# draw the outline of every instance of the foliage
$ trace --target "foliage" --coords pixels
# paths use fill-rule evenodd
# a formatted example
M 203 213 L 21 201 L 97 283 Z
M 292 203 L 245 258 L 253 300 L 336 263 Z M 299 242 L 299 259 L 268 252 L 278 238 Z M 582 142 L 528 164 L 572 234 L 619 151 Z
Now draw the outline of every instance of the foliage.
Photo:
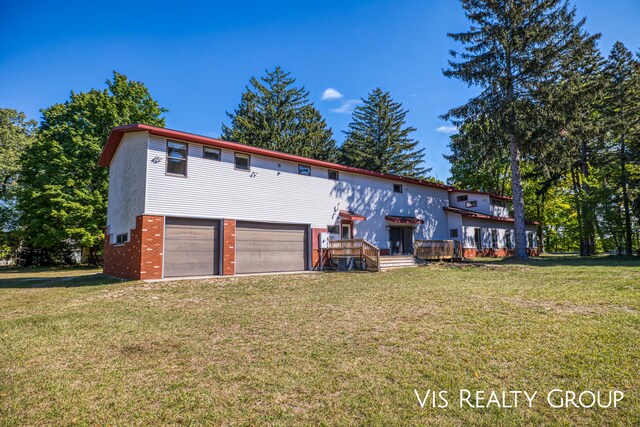
M 406 116 L 409 110 L 404 110 L 401 103 L 393 101 L 389 92 L 384 92 L 380 88 L 376 88 L 354 110 L 342 149 L 342 162 L 347 165 L 379 172 L 417 178 L 422 178 L 431 170 L 422 167 L 424 153 L 424 149 L 416 149 L 419 142 L 409 136 L 417 129 L 406 125 Z
M 94 255 L 99 250 L 103 237 L 103 228 L 106 221 L 108 170 L 96 164 L 109 131 L 115 126 L 138 122 L 164 127 L 164 120 L 160 115 L 167 110 L 159 106 L 143 83 L 129 80 L 124 75 L 114 72 L 112 80 L 106 80 L 107 88 L 101 90 L 93 89 L 85 93 L 72 93 L 67 101 L 42 110 L 43 117 L 36 140 L 23 154 L 21 176 L 24 185 L 19 195 L 18 205 L 22 213 L 21 222 L 24 228 L 24 235 L 27 246 L 55 252 L 73 242 L 77 245 L 91 248 Z
M 231 120 L 230 126 L 223 124 L 221 138 L 240 143 L 326 161 L 336 161 L 338 152 L 332 131 L 327 125 L 320 113 L 309 100 L 309 94 L 304 87 L 294 87 L 295 79 L 278 66 L 272 71 L 266 70 L 266 76 L 260 78 L 252 77 L 245 91 L 237 108 L 231 113 L 226 112 Z

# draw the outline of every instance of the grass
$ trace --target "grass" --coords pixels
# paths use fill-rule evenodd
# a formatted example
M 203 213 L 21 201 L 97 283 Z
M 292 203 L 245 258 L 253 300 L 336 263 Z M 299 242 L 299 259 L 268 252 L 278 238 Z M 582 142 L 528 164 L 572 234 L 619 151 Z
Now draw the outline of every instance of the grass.
M 640 260 L 604 257 L 587 260 L 565 256 L 546 257 L 523 264 L 504 261 L 480 262 L 474 265 L 444 264 L 379 273 L 334 273 L 251 277 L 154 283 L 120 282 L 89 269 L 31 270 L 5 270 L 0 273 L 0 425 L 78 424 L 83 425 L 233 424 L 336 425 L 523 425 L 640 425 Z M 502 409 L 458 408 L 456 397 L 459 389 L 539 391 L 532 408 Z M 551 409 L 546 403 L 546 393 L 553 388 L 572 390 L 622 390 L 626 396 L 617 409 Z M 419 407 L 413 390 L 449 390 L 449 408 Z

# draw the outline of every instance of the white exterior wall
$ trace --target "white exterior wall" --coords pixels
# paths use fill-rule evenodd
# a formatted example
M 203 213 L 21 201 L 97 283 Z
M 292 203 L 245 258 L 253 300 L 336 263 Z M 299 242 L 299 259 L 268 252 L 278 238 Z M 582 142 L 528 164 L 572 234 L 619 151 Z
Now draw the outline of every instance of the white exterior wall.
M 484 219 L 472 218 L 463 218 L 464 235 L 463 248 L 474 248 L 474 228 L 481 228 L 482 248 L 492 248 L 491 233 L 490 229 L 496 229 L 498 232 L 498 248 L 506 248 L 506 230 L 512 230 L 512 247 L 515 247 L 515 237 L 514 226 L 512 222 L 493 221 Z M 537 247 L 536 225 L 527 225 L 526 230 L 534 233 L 534 247 Z
M 135 227 L 136 217 L 144 213 L 145 207 L 145 194 L 147 146 L 147 132 L 135 132 L 124 135 L 112 159 L 109 169 L 109 182 L 107 216 L 107 231 L 111 236 L 111 243 L 115 243 L 115 235 L 127 233 Z
M 450 206 L 499 217 L 509 217 L 508 207 L 495 206 L 491 204 L 491 196 L 486 194 L 479 194 L 460 191 L 461 192 L 455 191 L 450 193 Z M 477 207 L 473 208 L 467 208 L 465 204 L 468 201 L 477 201 Z M 466 195 L 468 199 L 467 201 L 458 202 L 456 197 Z
M 447 224 L 448 226 L 447 231 L 447 235 L 446 239 L 457 240 L 462 241 L 464 238 L 464 234 L 462 216 L 459 214 L 451 212 L 447 212 Z M 450 231 L 449 230 L 453 229 L 458 229 L 458 237 L 456 238 L 450 237 Z
M 367 221 L 355 221 L 353 237 L 366 239 L 381 248 L 387 248 L 388 233 L 385 215 L 413 216 L 424 220 L 424 224 L 418 225 L 414 234 L 414 239 L 448 239 L 447 215 L 443 208 L 448 205 L 448 190 L 403 183 L 403 194 L 394 193 L 392 180 L 340 171 L 340 181 L 328 180 L 326 168 L 311 166 L 311 176 L 297 175 L 297 163 L 259 156 L 251 155 L 251 171 L 235 170 L 234 165 L 234 151 L 222 150 L 222 160 L 218 161 L 202 158 L 202 145 L 190 143 L 186 178 L 166 175 L 166 139 L 151 135 L 146 159 L 147 171 L 146 214 L 194 217 L 221 218 L 254 221 L 309 224 L 316 229 L 339 223 L 339 210 L 351 210 L 366 217 Z M 157 156 L 163 160 L 157 163 L 151 161 Z

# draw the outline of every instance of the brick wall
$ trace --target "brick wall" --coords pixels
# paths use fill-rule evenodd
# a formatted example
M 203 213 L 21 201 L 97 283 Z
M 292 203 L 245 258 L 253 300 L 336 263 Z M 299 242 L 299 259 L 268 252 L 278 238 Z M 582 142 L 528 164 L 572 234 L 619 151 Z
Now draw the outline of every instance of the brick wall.
M 486 257 L 502 257 L 513 256 L 516 250 L 512 249 L 501 248 L 499 249 L 490 249 L 486 248 L 481 250 L 478 250 L 474 248 L 463 248 L 463 255 L 465 258 Z M 539 251 L 536 249 L 527 249 L 528 256 L 539 256 Z
M 158 279 L 162 278 L 162 263 L 164 234 L 164 216 L 143 216 L 136 217 L 136 227 L 129 232 L 129 241 L 121 245 L 111 244 L 111 236 L 105 233 L 103 261 L 103 268 L 104 274 L 122 278 L 135 280 Z
M 236 256 L 235 255 L 236 233 L 236 220 L 225 219 L 223 222 L 223 256 L 222 275 L 234 275 L 236 270 L 235 265 Z
M 327 228 L 311 228 L 312 250 L 312 264 L 311 269 L 316 270 L 320 268 L 320 258 L 321 254 L 319 237 L 320 233 L 327 232 Z M 325 250 L 325 252 L 323 255 L 324 261 L 324 265 L 326 265 L 328 258 L 328 251 Z

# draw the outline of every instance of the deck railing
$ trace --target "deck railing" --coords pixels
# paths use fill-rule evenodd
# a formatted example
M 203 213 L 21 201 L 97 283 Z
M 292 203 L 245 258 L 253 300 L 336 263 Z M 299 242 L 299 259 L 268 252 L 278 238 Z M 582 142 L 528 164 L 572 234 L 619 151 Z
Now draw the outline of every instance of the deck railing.
M 328 250 L 330 257 L 334 258 L 347 257 L 356 257 L 366 261 L 368 268 L 378 271 L 380 270 L 380 249 L 364 239 L 348 239 L 346 240 L 330 240 Z
M 448 240 L 416 240 L 414 243 L 414 255 L 419 258 L 427 260 L 459 259 L 463 259 L 462 244 L 460 241 Z

